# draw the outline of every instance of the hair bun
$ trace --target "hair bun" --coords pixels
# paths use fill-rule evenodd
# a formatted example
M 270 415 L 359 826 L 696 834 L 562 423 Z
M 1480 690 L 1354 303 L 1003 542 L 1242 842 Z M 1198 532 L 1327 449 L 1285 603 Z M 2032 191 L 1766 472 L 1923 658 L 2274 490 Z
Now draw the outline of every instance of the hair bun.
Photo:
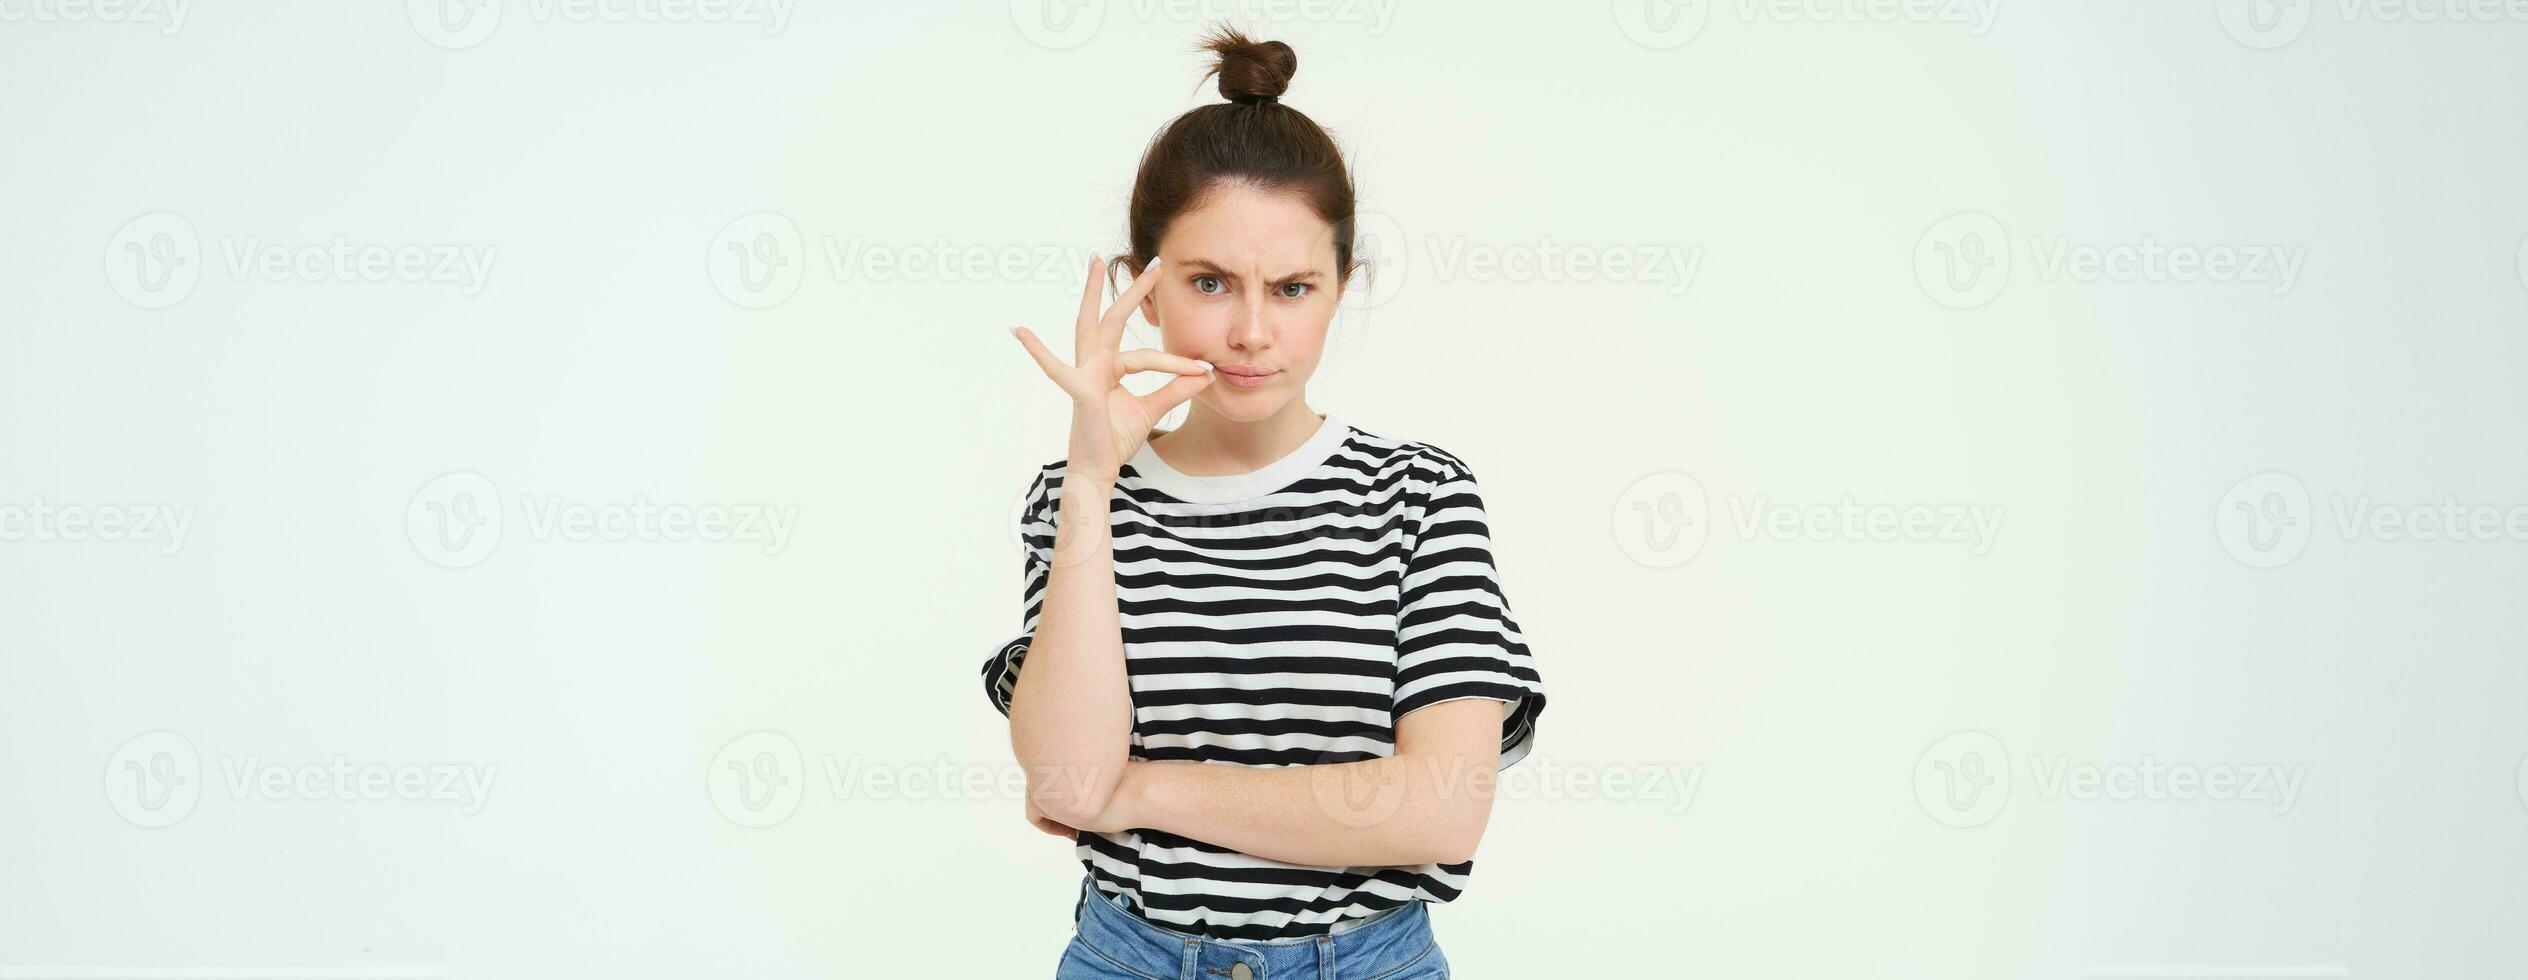
M 1256 41 L 1225 25 L 1215 29 L 1205 37 L 1202 48 L 1216 54 L 1215 63 L 1206 76 L 1218 75 L 1218 92 L 1230 101 L 1244 103 L 1267 103 L 1275 101 L 1287 88 L 1297 68 L 1296 51 L 1281 41 Z

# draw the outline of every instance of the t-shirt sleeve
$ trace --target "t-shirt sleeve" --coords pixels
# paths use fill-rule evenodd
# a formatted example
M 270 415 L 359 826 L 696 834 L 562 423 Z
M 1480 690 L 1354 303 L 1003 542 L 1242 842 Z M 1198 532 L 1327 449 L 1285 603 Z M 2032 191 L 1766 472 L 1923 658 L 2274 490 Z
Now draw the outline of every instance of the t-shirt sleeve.
M 1418 517 L 1413 519 L 1413 546 L 1403 581 L 1397 626 L 1398 663 L 1392 718 L 1399 719 L 1427 705 L 1465 698 L 1482 698 L 1504 702 L 1500 766 L 1505 769 L 1528 754 L 1546 699 L 1541 678 L 1502 589 L 1492 554 L 1484 507 L 1471 470 L 1456 461 L 1433 460 L 1441 467 Z
M 1017 531 L 1023 551 L 1021 585 L 1022 626 L 1019 634 L 1003 643 L 982 663 L 981 680 L 988 700 L 1004 717 L 1009 714 L 1018 675 L 1042 610 L 1045 590 L 1049 580 L 1050 558 L 1055 533 L 1054 516 L 1046 473 L 1038 471 L 1019 511 Z

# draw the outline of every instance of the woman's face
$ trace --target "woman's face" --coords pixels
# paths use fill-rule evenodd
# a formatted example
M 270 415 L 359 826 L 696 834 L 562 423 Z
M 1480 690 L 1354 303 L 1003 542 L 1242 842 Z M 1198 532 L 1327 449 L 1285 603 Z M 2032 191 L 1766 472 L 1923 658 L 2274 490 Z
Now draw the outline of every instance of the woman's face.
M 1257 421 L 1271 416 L 1300 395 L 1317 365 L 1340 294 L 1332 227 L 1296 196 L 1259 190 L 1241 183 L 1223 183 L 1178 216 L 1158 244 L 1162 279 L 1144 302 L 1143 317 L 1159 327 L 1166 352 L 1209 361 L 1218 369 L 1216 379 L 1194 397 L 1234 421 Z

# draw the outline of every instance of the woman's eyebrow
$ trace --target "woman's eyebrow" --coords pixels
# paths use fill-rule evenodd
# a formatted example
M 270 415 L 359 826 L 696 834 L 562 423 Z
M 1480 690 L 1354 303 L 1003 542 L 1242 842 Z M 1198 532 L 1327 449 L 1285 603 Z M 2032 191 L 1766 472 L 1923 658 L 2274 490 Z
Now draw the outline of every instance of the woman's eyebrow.
M 1183 260 L 1179 263 L 1180 267 L 1194 269 L 1234 280 L 1242 278 L 1236 274 L 1207 259 L 1197 257 Z M 1280 276 L 1269 281 L 1276 283 L 1312 282 L 1323 279 L 1321 270 L 1310 268 Z

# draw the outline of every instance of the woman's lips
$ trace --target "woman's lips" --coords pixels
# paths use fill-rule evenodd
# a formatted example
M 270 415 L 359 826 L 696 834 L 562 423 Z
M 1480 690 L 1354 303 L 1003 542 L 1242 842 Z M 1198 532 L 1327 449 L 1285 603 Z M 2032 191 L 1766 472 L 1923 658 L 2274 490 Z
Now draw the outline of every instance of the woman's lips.
M 1217 376 L 1223 381 L 1239 388 L 1254 388 L 1268 383 L 1281 372 L 1267 369 L 1223 366 L 1217 369 Z

